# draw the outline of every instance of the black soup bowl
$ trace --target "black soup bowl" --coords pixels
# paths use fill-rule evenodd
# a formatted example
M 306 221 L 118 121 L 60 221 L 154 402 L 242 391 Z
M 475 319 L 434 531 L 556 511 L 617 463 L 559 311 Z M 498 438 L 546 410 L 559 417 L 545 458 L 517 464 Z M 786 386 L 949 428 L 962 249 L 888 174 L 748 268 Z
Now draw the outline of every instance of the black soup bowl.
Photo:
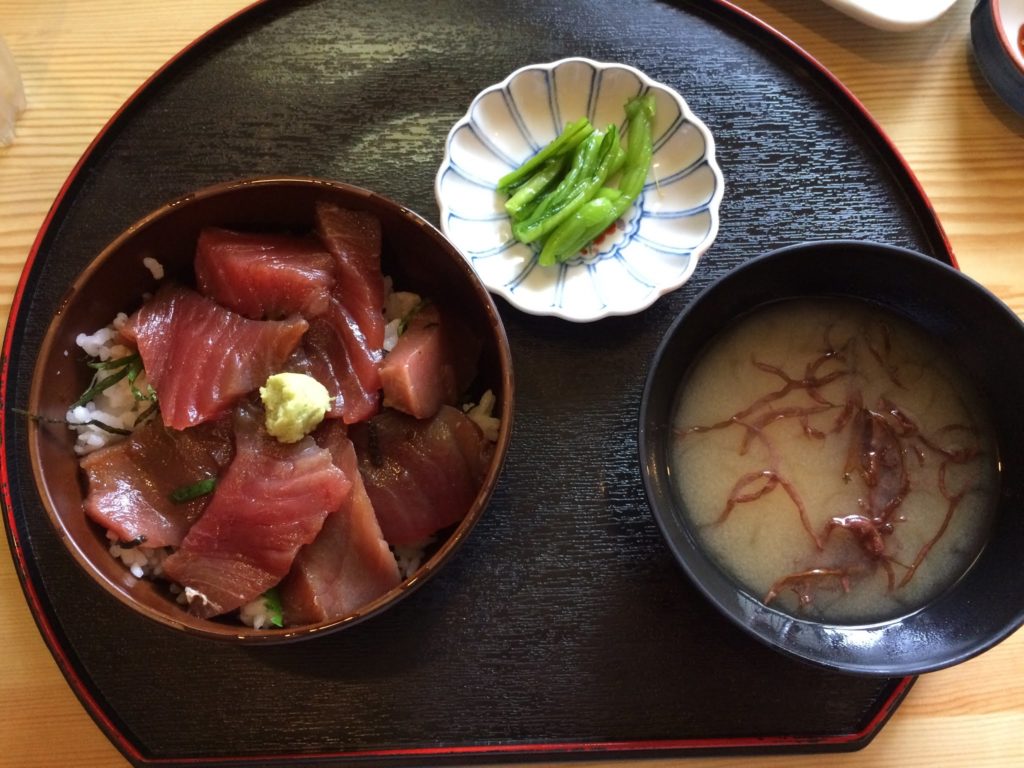
M 903 676 L 941 669 L 966 660 L 999 643 L 1024 623 L 1024 419 L 1020 398 L 1024 388 L 1024 326 L 1015 314 L 986 289 L 953 268 L 915 252 L 891 246 L 855 241 L 820 241 L 786 247 L 754 259 L 728 273 L 699 295 L 672 324 L 655 355 L 642 397 L 639 427 L 640 460 L 648 503 L 670 549 L 692 582 L 725 616 L 759 640 L 789 656 L 834 670 L 866 675 Z M 746 314 L 777 301 L 806 297 L 850 298 L 881 307 L 901 317 L 945 348 L 987 405 L 998 450 L 998 475 L 991 532 L 976 560 L 956 582 L 922 606 L 896 617 L 871 623 L 845 624 L 813 619 L 797 610 L 787 613 L 741 587 L 703 547 L 674 482 L 672 463 L 673 418 L 682 382 L 712 340 Z

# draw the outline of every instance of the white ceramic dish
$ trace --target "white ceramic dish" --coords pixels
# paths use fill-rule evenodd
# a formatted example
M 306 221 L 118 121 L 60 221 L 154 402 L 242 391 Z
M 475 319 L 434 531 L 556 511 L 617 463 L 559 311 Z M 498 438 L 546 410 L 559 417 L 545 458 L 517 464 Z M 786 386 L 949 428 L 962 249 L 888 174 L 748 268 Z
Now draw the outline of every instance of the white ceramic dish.
M 663 295 L 681 286 L 692 274 L 699 259 L 716 237 L 719 221 L 718 211 L 724 188 L 711 133 L 675 91 L 630 66 L 570 58 L 548 64 L 527 66 L 480 93 L 447 136 L 444 158 L 436 177 L 435 190 L 441 213 L 440 227 L 472 264 L 488 288 L 525 312 L 581 322 L 641 311 Z M 656 104 L 652 169 L 640 198 L 609 233 L 581 255 L 555 267 L 539 267 L 535 250 L 514 240 L 497 181 L 556 137 L 566 123 L 586 115 L 598 129 L 613 122 L 625 128 L 624 105 L 630 97 L 645 91 L 654 92 Z
M 1016 64 L 1018 70 L 1024 74 L 1024 0 L 996 0 L 993 4 L 1001 33 L 1001 41 L 1004 45 L 1004 49 Z
M 934 21 L 949 9 L 957 0 L 822 0 L 829 5 L 864 23 L 879 29 L 891 31 L 906 31 L 919 28 Z
M 971 17 L 971 44 L 978 66 L 991 87 L 1011 109 L 1024 117 L 1024 0 L 978 0 Z

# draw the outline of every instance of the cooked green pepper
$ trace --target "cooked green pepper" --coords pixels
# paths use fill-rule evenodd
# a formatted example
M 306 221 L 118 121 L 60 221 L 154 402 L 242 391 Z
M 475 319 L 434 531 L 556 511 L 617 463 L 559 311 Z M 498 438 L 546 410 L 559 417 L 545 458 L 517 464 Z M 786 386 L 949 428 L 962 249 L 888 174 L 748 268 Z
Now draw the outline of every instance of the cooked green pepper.
M 539 197 L 542 192 L 562 174 L 566 163 L 566 156 L 560 156 L 549 160 L 527 181 L 516 189 L 515 193 L 510 197 L 505 206 L 506 210 L 513 219 L 520 218 L 529 204 Z
M 588 119 L 584 117 L 572 123 L 568 124 L 559 136 L 521 166 L 501 178 L 498 183 L 498 189 L 503 192 L 527 179 L 542 165 L 551 158 L 572 152 L 585 138 L 591 134 L 594 130 Z
M 627 147 L 622 176 L 618 189 L 625 195 L 634 200 L 640 194 L 650 169 L 653 151 L 652 124 L 655 112 L 654 94 L 649 93 L 630 100 L 625 107 L 628 120 Z
M 612 225 L 641 194 L 649 172 L 653 154 L 652 124 L 655 113 L 655 95 L 648 93 L 630 99 L 625 106 L 627 121 L 627 148 L 621 146 L 617 127 L 612 125 L 603 133 L 595 131 L 585 117 L 566 126 L 562 134 L 521 167 L 501 179 L 498 189 L 511 193 L 505 207 L 512 220 L 512 234 L 520 242 L 541 244 L 539 264 L 549 266 L 567 260 L 580 251 Z M 603 186 L 621 172 L 617 186 Z
M 626 106 L 628 120 L 627 147 L 624 158 L 622 174 L 618 188 L 604 188 L 567 218 L 550 234 L 542 249 L 539 259 L 539 264 L 549 266 L 570 258 L 598 237 L 621 216 L 641 193 L 649 170 L 653 152 L 652 123 L 654 112 L 654 99 L 651 93 L 631 100 Z
M 552 233 L 544 244 L 539 257 L 539 264 L 549 266 L 565 260 L 580 251 L 599 236 L 621 216 L 628 204 L 622 206 L 621 201 L 627 199 L 618 190 L 605 188 L 595 197 L 586 203 Z
M 513 233 L 520 242 L 529 243 L 545 237 L 595 195 L 610 175 L 618 157 L 619 137 L 617 128 L 612 124 L 604 134 L 592 134 L 580 148 L 585 149 L 578 174 L 569 181 L 560 192 L 557 188 L 551 195 L 558 195 L 549 206 L 541 205 L 529 219 L 513 224 Z

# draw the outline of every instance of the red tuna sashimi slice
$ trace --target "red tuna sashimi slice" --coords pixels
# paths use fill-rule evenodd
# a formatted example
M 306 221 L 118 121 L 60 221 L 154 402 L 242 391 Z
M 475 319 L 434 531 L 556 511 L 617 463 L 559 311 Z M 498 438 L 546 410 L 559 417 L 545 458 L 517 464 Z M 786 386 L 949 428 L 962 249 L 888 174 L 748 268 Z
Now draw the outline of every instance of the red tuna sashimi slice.
M 198 239 L 195 263 L 196 278 L 200 292 L 227 308 L 252 319 L 278 319 L 298 314 L 308 318 L 324 312 L 335 281 L 333 259 L 317 238 L 274 234 L 252 234 L 211 227 L 202 230 Z
M 339 418 L 349 424 L 371 418 L 380 408 L 380 376 L 379 371 L 380 353 L 373 350 L 367 345 L 358 325 L 346 308 L 336 298 L 332 298 L 325 314 L 311 320 L 309 330 L 304 338 L 302 350 L 289 361 L 289 369 L 309 374 L 326 387 L 331 397 L 331 406 L 328 412 L 329 418 Z
M 374 350 L 382 350 L 385 334 L 385 322 L 383 313 L 386 296 L 386 287 L 381 267 L 381 226 L 379 220 L 371 213 L 346 209 L 324 201 L 316 203 L 316 230 L 325 246 L 335 259 L 336 296 L 340 299 L 357 323 L 369 347 Z
M 480 339 L 462 322 L 449 312 L 442 313 L 436 305 L 427 305 L 414 314 L 393 349 L 384 359 L 380 367 L 380 378 L 383 391 L 383 404 L 419 418 L 433 417 L 442 404 L 456 405 L 464 388 L 475 378 L 477 361 L 481 347 Z
M 492 454 L 492 446 L 483 436 L 478 427 L 459 410 L 443 405 L 434 418 L 427 420 L 419 420 L 390 409 L 383 411 L 368 422 L 353 426 L 350 435 L 359 457 L 361 472 L 385 539 L 391 544 L 399 546 L 420 544 L 435 532 L 461 520 L 467 513 L 480 488 Z
M 293 318 L 282 321 L 256 321 L 245 318 L 182 286 L 169 284 L 163 287 L 129 319 L 122 333 L 137 345 L 150 383 L 156 391 L 164 424 L 175 429 L 185 429 L 225 413 L 243 396 L 264 383 L 269 375 L 280 371 L 309 326 L 303 318 Z
M 169 430 L 157 418 L 138 428 L 126 439 L 82 457 L 80 464 L 88 479 L 88 494 L 84 503 L 86 514 L 96 522 L 115 534 L 121 542 L 136 542 L 147 548 L 178 546 L 191 526 L 209 503 L 207 495 L 184 503 L 174 503 L 168 498 L 173 491 L 219 474 L 230 461 L 233 453 L 230 419 L 224 418 L 184 431 Z
M 326 518 L 343 504 L 351 489 L 351 481 L 333 464 L 331 452 L 318 446 L 310 436 L 295 444 L 283 445 L 265 433 L 256 414 L 242 408 L 236 416 L 236 456 L 219 481 L 205 513 L 190 529 L 179 549 L 164 561 L 164 572 L 168 578 L 186 588 L 191 613 L 205 617 L 219 615 L 243 606 L 280 582 L 289 571 L 300 547 L 315 540 Z
M 342 425 L 334 420 L 318 429 L 317 442 L 331 451 L 336 465 L 353 481 L 352 491 L 341 508 L 329 516 L 315 541 L 301 549 L 289 574 L 279 588 L 285 618 L 288 624 L 316 623 L 346 616 L 388 592 L 401 581 L 395 558 L 384 539 L 358 469 L 358 459 Z

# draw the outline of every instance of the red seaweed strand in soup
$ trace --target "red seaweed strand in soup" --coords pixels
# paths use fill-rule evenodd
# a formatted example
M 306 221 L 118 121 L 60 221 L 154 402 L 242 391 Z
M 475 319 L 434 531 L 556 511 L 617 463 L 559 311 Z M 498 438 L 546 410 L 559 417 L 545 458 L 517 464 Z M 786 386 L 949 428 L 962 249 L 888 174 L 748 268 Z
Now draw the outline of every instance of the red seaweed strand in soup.
M 769 604 L 799 616 L 838 622 L 874 621 L 910 613 L 959 579 L 980 552 L 988 533 L 997 481 L 997 447 L 978 398 L 950 359 L 933 341 L 902 319 L 879 308 L 850 300 L 804 299 L 781 302 L 756 311 L 718 338 L 694 365 L 681 388 L 673 420 L 673 475 L 678 493 L 705 548 L 739 583 Z

